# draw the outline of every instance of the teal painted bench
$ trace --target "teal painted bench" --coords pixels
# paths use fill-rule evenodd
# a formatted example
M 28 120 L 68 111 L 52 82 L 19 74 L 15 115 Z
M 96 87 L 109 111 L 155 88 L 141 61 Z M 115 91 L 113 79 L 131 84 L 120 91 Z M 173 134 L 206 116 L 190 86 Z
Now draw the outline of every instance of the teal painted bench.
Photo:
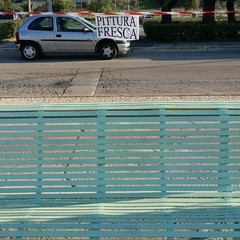
M 221 238 L 236 239 L 240 237 L 240 103 L 159 103 L 104 104 L 31 106 L 0 106 L 0 239 L 111 239 L 162 239 Z

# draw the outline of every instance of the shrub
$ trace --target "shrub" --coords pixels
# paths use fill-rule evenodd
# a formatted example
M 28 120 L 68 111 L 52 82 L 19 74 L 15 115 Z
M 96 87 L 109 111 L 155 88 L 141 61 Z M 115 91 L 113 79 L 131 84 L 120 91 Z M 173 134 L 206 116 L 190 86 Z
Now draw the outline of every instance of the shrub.
M 112 1 L 110 0 L 91 0 L 90 4 L 88 6 L 88 10 L 94 12 L 106 12 L 111 11 L 113 10 L 112 5 Z
M 185 0 L 184 4 L 184 8 L 185 10 L 189 10 L 194 9 L 194 10 L 198 9 L 199 5 L 199 0 Z
M 52 0 L 52 6 L 53 12 L 72 12 L 75 8 L 76 7 L 75 2 L 74 0 Z M 43 3 L 39 5 L 35 8 L 32 10 L 35 11 L 45 12 L 47 11 L 47 7 L 46 2 L 43 2 Z M 28 1 L 25 1 L 21 6 L 24 11 L 28 11 Z M 32 6 L 33 8 L 33 5 Z
M 205 24 L 198 22 L 183 22 L 168 24 L 163 24 L 158 21 L 149 21 L 144 23 L 143 27 L 146 35 L 150 39 L 159 42 L 186 42 L 209 41 L 214 41 L 235 40 L 239 38 L 238 33 L 240 30 L 240 23 L 231 23 L 231 24 L 224 22 L 215 23 L 211 24 Z
M 1 0 L 0 3 L 0 10 L 6 10 L 10 11 L 14 9 L 13 8 L 12 1 L 10 0 L 3 0 L 5 1 Z
M 15 33 L 18 27 L 21 25 L 22 21 L 0 21 L 0 41 L 4 39 L 11 38 L 15 36 Z
M 58 12 L 70 12 L 74 10 L 76 6 L 75 3 L 75 1 L 71 0 L 53 0 L 52 3 L 52 5 L 53 11 Z

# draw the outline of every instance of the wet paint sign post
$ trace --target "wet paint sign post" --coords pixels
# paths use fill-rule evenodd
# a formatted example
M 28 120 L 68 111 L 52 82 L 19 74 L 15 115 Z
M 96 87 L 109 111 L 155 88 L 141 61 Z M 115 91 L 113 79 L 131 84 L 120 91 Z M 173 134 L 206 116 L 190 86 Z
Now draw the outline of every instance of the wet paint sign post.
M 96 17 L 96 21 L 97 33 L 98 38 L 111 38 L 117 40 L 138 40 L 139 38 L 139 16 L 131 15 L 128 14 L 124 15 L 108 15 L 101 14 L 94 16 Z

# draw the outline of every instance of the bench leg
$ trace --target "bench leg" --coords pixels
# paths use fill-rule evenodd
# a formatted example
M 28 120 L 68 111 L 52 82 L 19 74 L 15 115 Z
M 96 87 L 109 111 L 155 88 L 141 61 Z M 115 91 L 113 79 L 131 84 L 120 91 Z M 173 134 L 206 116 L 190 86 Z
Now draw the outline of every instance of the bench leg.
M 16 230 L 19 231 L 25 231 L 24 227 L 22 226 L 21 226 Z M 16 240 L 24 240 L 24 237 L 19 237 L 19 236 L 14 239 Z M 26 222 L 24 221 L 20 221 L 20 222 L 23 226 Z

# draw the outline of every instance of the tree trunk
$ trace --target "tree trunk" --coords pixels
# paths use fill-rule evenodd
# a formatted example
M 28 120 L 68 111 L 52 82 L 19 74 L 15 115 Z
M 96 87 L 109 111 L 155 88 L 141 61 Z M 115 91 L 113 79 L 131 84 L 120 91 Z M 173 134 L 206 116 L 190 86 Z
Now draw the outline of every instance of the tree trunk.
M 52 12 L 53 11 L 52 8 L 52 0 L 44 0 L 46 4 L 46 11 L 48 12 Z
M 203 11 L 215 11 L 215 6 L 216 0 L 203 0 Z M 214 23 L 215 21 L 215 14 L 213 13 L 206 13 L 208 14 L 203 14 L 202 22 L 205 23 Z
M 228 11 L 234 11 L 234 0 L 227 0 L 226 7 Z M 236 22 L 235 13 L 228 13 L 228 23 L 234 23 Z
M 178 0 L 164 0 L 161 7 L 163 12 L 171 12 L 171 9 L 176 5 Z M 162 16 L 162 23 L 171 23 L 172 21 L 172 15 L 168 14 L 165 15 L 164 13 Z

